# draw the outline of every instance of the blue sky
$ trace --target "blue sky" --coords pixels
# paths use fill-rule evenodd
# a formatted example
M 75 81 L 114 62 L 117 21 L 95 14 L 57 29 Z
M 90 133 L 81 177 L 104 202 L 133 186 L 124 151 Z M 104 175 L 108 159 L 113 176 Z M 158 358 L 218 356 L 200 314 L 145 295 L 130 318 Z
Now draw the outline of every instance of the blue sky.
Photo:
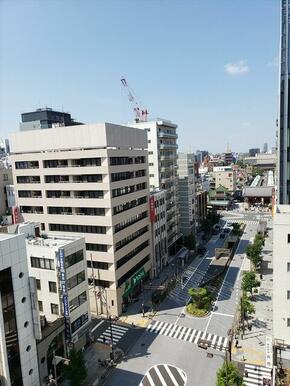
M 45 106 L 70 112 L 75 119 L 88 123 L 106 121 L 117 123 L 125 123 L 133 119 L 133 113 L 119 79 L 124 76 L 149 111 L 151 118 L 160 117 L 168 119 L 178 124 L 179 145 L 180 151 L 191 151 L 200 148 L 216 152 L 224 150 L 228 141 L 233 151 L 245 151 L 250 147 L 262 146 L 263 142 L 274 144 L 278 92 L 279 0 L 149 0 L 145 1 L 139 0 L 48 0 L 31 1 L 25 0 L 0 0 L 0 137 L 6 137 L 10 132 L 17 131 L 21 113 Z

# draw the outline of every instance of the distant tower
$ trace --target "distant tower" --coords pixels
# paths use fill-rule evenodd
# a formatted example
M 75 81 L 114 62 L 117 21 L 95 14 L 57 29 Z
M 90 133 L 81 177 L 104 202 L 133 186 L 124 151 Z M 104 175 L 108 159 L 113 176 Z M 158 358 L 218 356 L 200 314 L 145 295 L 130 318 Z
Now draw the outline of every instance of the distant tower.
M 268 145 L 269 144 L 265 143 L 263 145 L 263 153 L 267 153 L 268 151 Z
M 225 165 L 231 165 L 233 162 L 233 154 L 230 148 L 229 143 L 227 143 L 227 147 L 225 152 L 224 153 L 223 158 Z

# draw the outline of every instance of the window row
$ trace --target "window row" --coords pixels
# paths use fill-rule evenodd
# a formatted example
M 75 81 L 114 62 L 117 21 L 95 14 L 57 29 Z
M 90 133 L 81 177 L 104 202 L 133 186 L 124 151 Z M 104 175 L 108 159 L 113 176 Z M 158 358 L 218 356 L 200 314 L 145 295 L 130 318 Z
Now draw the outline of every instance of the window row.
M 140 205 L 145 204 L 147 201 L 147 196 L 143 196 L 143 197 L 119 205 L 113 208 L 113 215 L 115 215 L 123 212 L 133 208 Z
M 91 233 L 102 234 L 106 234 L 106 227 L 104 226 L 97 226 L 85 225 L 65 224 L 49 224 L 49 230 L 52 231 L 64 232 L 81 233 Z
M 49 259 L 41 257 L 31 256 L 30 259 L 32 268 L 37 268 L 50 270 L 54 270 L 55 268 L 55 263 L 53 259 Z
M 147 240 L 141 244 L 137 247 L 135 248 L 126 255 L 119 260 L 117 262 L 117 269 L 124 265 L 125 264 L 139 253 L 145 248 L 148 246 L 149 246 L 149 241 Z
M 49 292 L 56 293 L 57 293 L 57 286 L 56 282 L 48 281 Z M 38 279 L 36 279 L 36 282 L 37 290 L 41 290 L 41 281 Z
M 74 321 L 71 324 L 71 329 L 72 335 L 75 332 L 83 325 L 88 321 L 88 312 L 86 312 L 86 313 L 82 315 Z
M 85 175 L 72 175 L 70 180 L 70 176 L 66 175 L 46 175 L 45 178 L 45 182 L 48 183 L 69 183 L 67 182 L 75 183 L 85 183 L 102 182 L 102 175 L 100 174 L 89 174 Z
M 17 176 L 17 182 L 18 184 L 33 183 L 40 183 L 40 176 Z
M 98 244 L 90 243 L 86 243 L 86 250 L 91 251 L 107 252 L 108 248 L 108 245 L 104 244 Z
M 122 276 L 118 281 L 118 287 L 119 287 L 132 276 L 142 267 L 149 261 L 150 261 L 150 256 L 148 255 L 143 259 L 135 266 Z
M 87 263 L 87 267 L 92 268 L 106 270 L 110 269 L 109 268 L 109 263 L 104 262 L 92 261 L 88 260 Z
M 15 168 L 18 169 L 34 169 L 39 168 L 39 162 L 37 161 L 19 161 L 15 162 Z
M 87 295 L 86 290 L 79 295 L 71 300 L 69 303 L 69 308 L 70 312 L 71 312 L 80 306 L 85 302 L 87 301 Z
M 145 163 L 146 161 L 146 157 L 144 156 L 139 156 L 137 157 L 110 157 L 110 165 L 121 165 L 138 164 Z
M 97 166 L 101 166 L 101 158 L 82 158 L 78 159 L 74 159 L 66 160 L 59 159 L 61 160 L 44 160 L 43 164 L 45 169 L 46 168 L 51 168 L 66 167 L 70 166 L 71 167 L 76 167 Z
M 147 217 L 147 211 L 143 211 L 145 212 L 139 213 L 139 214 L 124 221 L 118 224 L 114 227 L 114 233 L 116 233 L 128 227 L 133 224 L 134 224 Z
M 103 191 L 99 190 L 87 191 L 72 191 L 74 192 L 69 191 L 49 190 L 50 191 L 46 191 L 46 197 L 49 198 L 98 198 L 102 198 L 105 196 L 104 195 Z
M 82 208 L 62 207 L 48 207 L 48 214 L 56 214 L 60 215 L 65 214 L 83 215 L 90 216 L 88 215 L 95 216 L 104 216 L 105 214 L 105 208 Z
M 20 206 L 20 212 L 23 213 L 28 213 L 43 214 L 43 207 L 41 206 Z
M 67 280 L 67 290 L 69 290 L 75 287 L 79 284 L 85 281 L 85 271 L 82 271 L 73 276 L 68 279 Z
M 71 254 L 67 256 L 65 256 L 65 267 L 67 268 L 83 260 L 84 258 L 83 250 L 82 249 L 78 251 Z
M 122 248 L 126 245 L 130 243 L 132 241 L 136 239 L 145 233 L 148 232 L 148 226 L 146 226 L 131 234 L 125 238 L 116 243 L 115 248 L 116 251 Z
M 144 176 L 146 176 L 146 170 L 144 169 L 140 169 L 142 170 L 132 171 L 128 171 L 113 173 L 111 173 L 111 181 L 113 182 L 125 180 L 129 179 L 138 178 Z
M 18 197 L 21 198 L 41 198 L 42 196 L 42 192 L 39 190 L 34 191 L 26 190 L 19 190 L 18 193 Z
M 127 186 L 115 189 L 112 190 L 112 197 L 117 197 L 135 192 L 146 189 L 146 182 L 135 185 Z

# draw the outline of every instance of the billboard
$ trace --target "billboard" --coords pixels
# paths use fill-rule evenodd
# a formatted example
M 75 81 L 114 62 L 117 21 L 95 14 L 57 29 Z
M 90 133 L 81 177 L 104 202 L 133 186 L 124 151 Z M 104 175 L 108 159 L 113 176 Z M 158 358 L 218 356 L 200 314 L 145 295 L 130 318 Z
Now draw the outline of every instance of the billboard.
M 154 196 L 150 196 L 149 202 L 150 210 L 150 219 L 152 223 L 156 222 L 156 218 L 155 205 L 155 200 Z
M 60 248 L 58 253 L 59 263 L 59 264 L 60 286 L 62 299 L 65 327 L 65 336 L 66 342 L 70 342 L 71 340 L 71 331 L 70 320 L 69 305 L 67 289 L 66 281 L 65 260 L 65 256 L 64 249 Z

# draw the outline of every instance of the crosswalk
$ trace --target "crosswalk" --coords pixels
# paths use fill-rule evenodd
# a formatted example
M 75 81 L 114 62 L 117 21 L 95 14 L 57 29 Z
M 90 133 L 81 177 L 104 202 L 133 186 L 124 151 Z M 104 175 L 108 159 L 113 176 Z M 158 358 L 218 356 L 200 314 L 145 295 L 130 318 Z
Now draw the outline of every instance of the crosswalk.
M 234 219 L 230 218 L 232 219 L 228 219 L 228 222 L 235 223 L 242 223 L 250 225 L 258 225 L 259 221 L 257 220 L 245 220 L 238 218 L 240 219 Z
M 270 383 L 263 382 L 263 378 L 265 380 L 271 381 L 271 369 L 263 366 L 257 366 L 249 364 L 246 364 L 245 367 L 244 371 L 243 380 L 245 386 L 261 386 L 269 384 L 269 385 L 272 383 L 268 382 Z
M 129 329 L 129 328 L 112 323 L 112 330 L 113 344 L 117 344 L 122 337 L 126 334 Z M 107 328 L 97 339 L 98 342 L 105 343 L 111 342 L 111 329 L 109 325 Z
M 208 341 L 210 347 L 217 350 L 221 351 L 225 351 L 227 347 L 228 341 L 226 337 L 219 336 L 214 334 L 208 333 L 190 328 L 181 326 L 176 324 L 158 321 L 152 321 L 150 325 L 147 327 L 147 331 L 153 333 L 162 335 L 181 340 L 186 341 L 193 344 L 198 344 L 200 339 Z

